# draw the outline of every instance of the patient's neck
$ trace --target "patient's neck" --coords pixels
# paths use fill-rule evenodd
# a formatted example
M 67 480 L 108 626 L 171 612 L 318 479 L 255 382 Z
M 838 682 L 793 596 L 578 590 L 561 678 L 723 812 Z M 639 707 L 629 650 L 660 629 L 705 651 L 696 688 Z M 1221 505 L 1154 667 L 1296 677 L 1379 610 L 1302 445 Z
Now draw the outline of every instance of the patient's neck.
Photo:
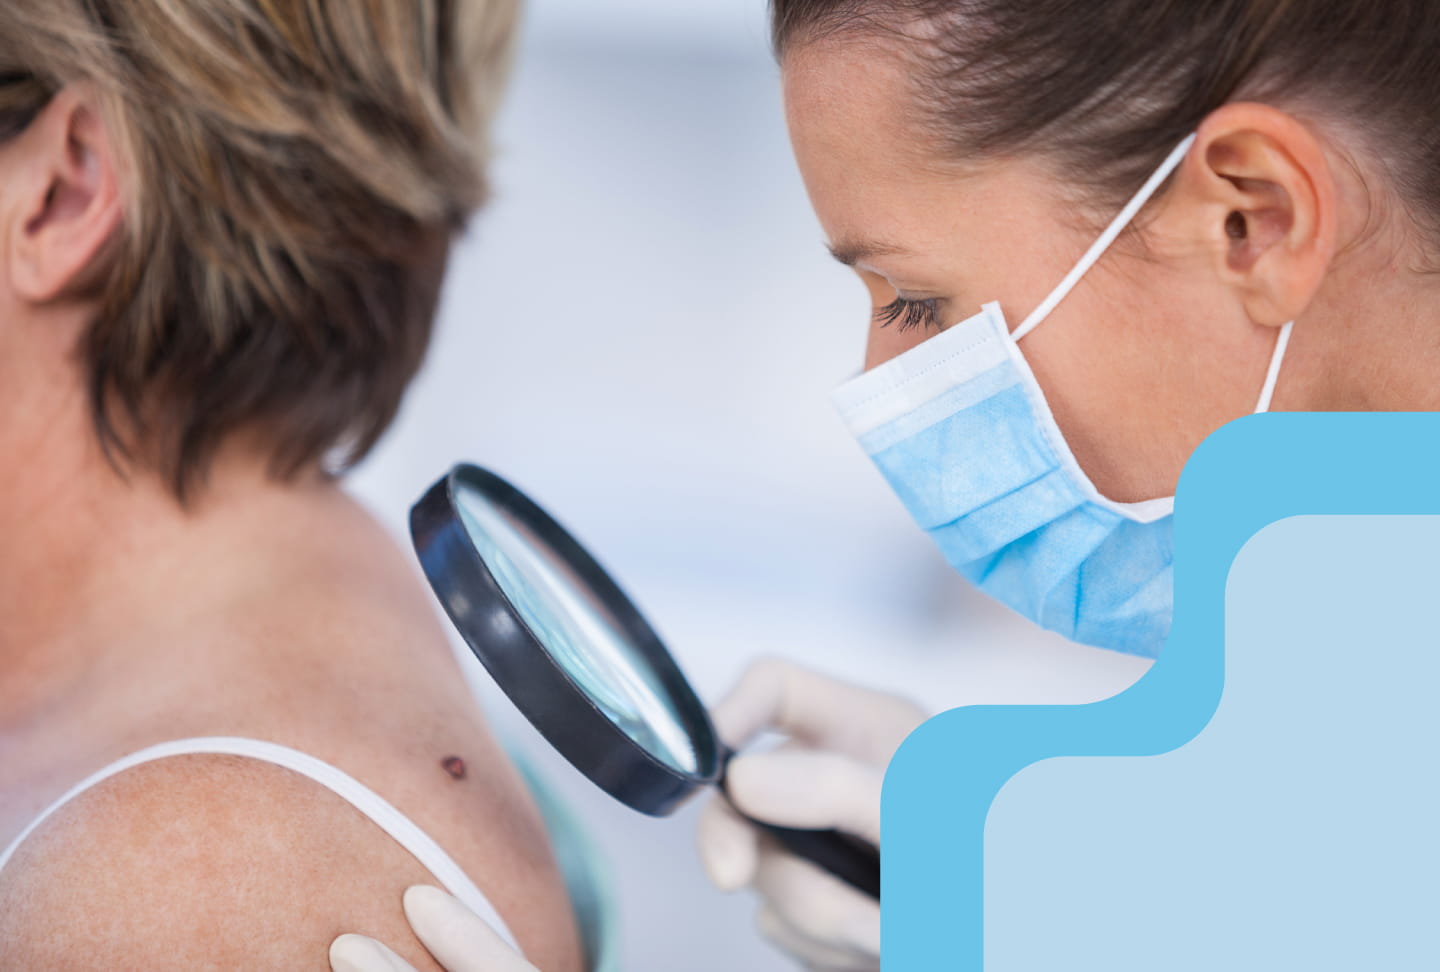
M 8 386 L 0 373 L 0 601 L 0 731 L 31 722 L 94 676 L 111 655 L 144 652 L 154 633 L 187 631 L 187 623 L 259 583 L 275 559 L 274 538 L 288 530 L 300 535 L 340 499 L 337 489 L 316 475 L 301 483 L 281 484 L 269 479 L 262 458 L 240 449 L 223 450 L 191 503 L 183 508 L 160 475 L 134 468 L 122 475 L 103 455 L 91 422 L 89 404 L 78 377 L 58 367 L 48 376 L 40 369 Z

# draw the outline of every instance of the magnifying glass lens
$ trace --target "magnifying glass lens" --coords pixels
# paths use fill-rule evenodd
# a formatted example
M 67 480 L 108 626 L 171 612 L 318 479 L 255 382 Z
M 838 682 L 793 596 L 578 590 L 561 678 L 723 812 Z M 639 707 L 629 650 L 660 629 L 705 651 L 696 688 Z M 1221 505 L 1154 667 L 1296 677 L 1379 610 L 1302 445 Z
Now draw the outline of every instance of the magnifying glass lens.
M 411 531 L 424 573 L 466 643 L 524 715 L 561 754 L 605 791 L 640 812 L 663 817 L 703 787 L 722 785 L 730 754 L 717 738 L 709 715 L 660 639 L 618 585 L 567 531 L 519 490 L 487 470 L 461 464 L 433 486 L 411 511 Z M 751 820 L 791 852 L 814 863 L 868 895 L 879 897 L 879 852 L 873 845 L 834 830 L 796 830 Z
M 506 506 L 462 482 L 455 490 L 455 502 L 463 528 L 518 616 L 572 681 L 616 726 L 654 757 L 685 773 L 700 774 L 700 762 L 679 707 L 655 676 L 651 665 L 626 635 L 624 626 L 563 558 Z

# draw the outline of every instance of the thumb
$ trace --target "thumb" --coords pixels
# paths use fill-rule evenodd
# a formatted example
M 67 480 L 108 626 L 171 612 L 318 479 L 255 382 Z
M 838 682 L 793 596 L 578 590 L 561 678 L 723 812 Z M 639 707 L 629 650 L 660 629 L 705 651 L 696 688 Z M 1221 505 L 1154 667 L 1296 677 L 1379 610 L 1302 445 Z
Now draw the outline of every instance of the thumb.
M 836 828 L 879 845 L 882 772 L 839 754 L 790 749 L 735 757 L 729 765 L 724 789 L 737 808 L 746 815 L 763 822 L 790 827 L 812 829 Z
M 356 934 L 343 934 L 332 942 L 329 952 L 330 965 L 333 972 L 417 972 L 411 965 L 379 941 Z
M 420 885 L 408 889 L 403 897 L 404 910 L 416 935 L 446 972 L 539 972 L 523 958 L 483 919 L 457 899 L 435 887 Z
M 760 852 L 759 836 L 755 827 L 741 816 L 728 801 L 718 795 L 706 803 L 701 811 L 697 830 L 698 844 L 703 867 L 711 881 L 722 891 L 733 892 L 751 883 L 757 870 Z

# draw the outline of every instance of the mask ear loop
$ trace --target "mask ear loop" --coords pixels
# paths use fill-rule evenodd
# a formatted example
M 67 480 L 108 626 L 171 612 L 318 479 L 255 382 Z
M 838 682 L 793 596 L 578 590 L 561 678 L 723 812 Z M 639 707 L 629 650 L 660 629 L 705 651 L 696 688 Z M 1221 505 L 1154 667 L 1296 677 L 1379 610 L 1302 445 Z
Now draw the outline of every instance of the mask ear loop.
M 1011 340 L 1017 343 L 1047 318 L 1103 255 L 1165 181 L 1179 166 L 1198 137 L 1192 134 L 1176 146 L 1136 194 L 1126 205 L 1060 283 L 1046 298 L 1011 334 Z M 1281 328 L 1255 413 L 1269 412 L 1281 368 L 1288 346 L 1294 322 L 1290 321 Z
M 1294 323 L 1292 320 L 1281 327 L 1259 400 L 1255 410 L 1255 414 L 1261 414 L 1269 411 L 1281 368 L 1287 349 Z
M 1181 163 L 1196 139 L 1196 134 L 1191 134 L 1175 148 L 1139 191 L 1122 210 L 1069 273 L 1051 293 L 1012 333 L 1011 338 L 1017 342 L 1038 326 L 1071 291 L 1113 243 L 1164 182 Z

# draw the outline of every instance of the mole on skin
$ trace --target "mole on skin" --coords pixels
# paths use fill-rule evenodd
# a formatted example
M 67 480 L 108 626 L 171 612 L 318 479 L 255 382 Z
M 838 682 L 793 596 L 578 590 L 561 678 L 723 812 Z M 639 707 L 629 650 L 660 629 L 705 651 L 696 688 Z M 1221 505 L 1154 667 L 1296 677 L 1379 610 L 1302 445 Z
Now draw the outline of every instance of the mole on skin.
M 455 780 L 461 780 L 465 778 L 466 774 L 466 766 L 464 760 L 458 756 L 448 756 L 441 761 L 441 765 L 446 772 Z

